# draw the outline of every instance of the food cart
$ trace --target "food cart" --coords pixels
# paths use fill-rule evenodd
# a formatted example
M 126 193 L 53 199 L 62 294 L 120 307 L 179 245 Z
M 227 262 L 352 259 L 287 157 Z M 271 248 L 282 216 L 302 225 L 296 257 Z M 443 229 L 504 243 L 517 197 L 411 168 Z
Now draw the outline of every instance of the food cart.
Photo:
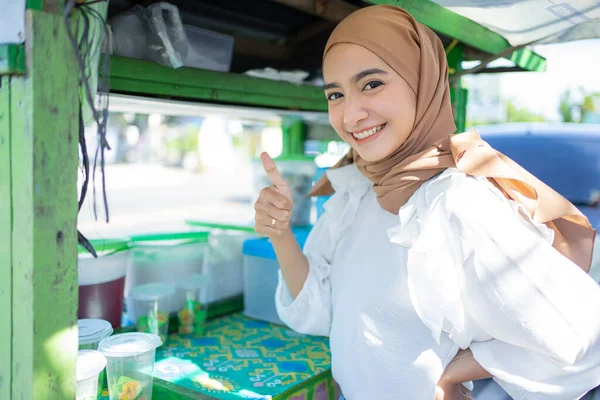
M 0 256 L 0 308 L 4 318 L 0 330 L 0 399 L 63 399 L 75 397 L 75 362 L 77 354 L 77 225 L 78 199 L 77 177 L 80 113 L 86 102 L 82 92 L 78 61 L 68 33 L 78 7 L 102 3 L 90 0 L 4 0 L 0 17 Z M 536 42 L 562 42 L 599 36 L 600 7 L 596 2 L 552 0 L 501 0 L 495 1 L 455 0 L 265 0 L 259 1 L 173 0 L 187 24 L 226 33 L 233 38 L 233 56 L 227 72 L 188 67 L 174 68 L 148 60 L 114 55 L 109 58 L 109 93 L 146 98 L 158 98 L 217 107 L 266 110 L 284 118 L 284 153 L 302 153 L 302 142 L 312 135 L 302 128 L 302 113 L 324 115 L 328 107 L 319 85 L 292 83 L 244 75 L 245 71 L 270 67 L 280 70 L 304 69 L 318 78 L 322 50 L 330 32 L 346 15 L 367 4 L 391 4 L 403 7 L 439 34 L 446 49 L 450 69 L 452 102 L 459 131 L 465 128 L 467 92 L 460 79 L 464 74 L 521 71 L 545 71 L 545 59 L 527 47 Z M 253 321 L 235 313 L 239 310 L 240 299 L 217 304 L 209 310 L 210 321 L 205 338 L 189 341 L 177 337 L 160 360 L 173 360 L 154 380 L 154 398 L 167 399 L 263 398 L 284 399 L 335 398 L 336 394 L 330 373 L 326 339 L 295 336 L 284 327 Z M 110 0 L 107 17 L 118 15 L 138 3 L 148 6 L 151 2 Z M 201 367 L 210 372 L 195 380 L 172 373 Z M 494 69 L 487 64 L 502 57 L 512 64 Z M 474 69 L 463 70 L 463 61 L 482 61 Z M 232 357 L 220 359 L 223 347 L 235 351 Z

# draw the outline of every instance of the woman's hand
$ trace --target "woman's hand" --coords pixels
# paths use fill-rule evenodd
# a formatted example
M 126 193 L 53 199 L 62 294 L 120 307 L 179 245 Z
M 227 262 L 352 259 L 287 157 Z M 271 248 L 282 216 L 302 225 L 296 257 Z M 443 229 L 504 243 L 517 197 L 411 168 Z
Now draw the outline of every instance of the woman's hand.
M 267 153 L 261 153 L 261 160 L 264 168 L 272 184 L 272 185 L 261 190 L 259 197 L 255 205 L 255 232 L 271 237 L 280 237 L 282 234 L 290 229 L 290 221 L 292 214 L 293 203 L 292 192 L 289 186 L 279 173 L 274 162 Z
M 436 388 L 435 400 L 473 400 L 473 398 L 470 391 L 460 383 L 448 383 L 440 381 Z

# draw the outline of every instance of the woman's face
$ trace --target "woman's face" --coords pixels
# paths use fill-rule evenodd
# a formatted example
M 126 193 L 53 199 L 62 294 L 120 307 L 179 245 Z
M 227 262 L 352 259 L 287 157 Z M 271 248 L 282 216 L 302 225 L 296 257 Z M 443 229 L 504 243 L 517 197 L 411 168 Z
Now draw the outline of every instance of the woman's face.
M 325 84 L 324 89 L 328 101 L 330 123 L 342 139 L 358 152 L 361 158 L 369 162 L 379 161 L 390 155 L 402 145 L 409 135 L 414 126 L 417 96 L 406 82 L 378 56 L 360 45 L 341 43 L 333 46 L 326 55 L 323 66 Z

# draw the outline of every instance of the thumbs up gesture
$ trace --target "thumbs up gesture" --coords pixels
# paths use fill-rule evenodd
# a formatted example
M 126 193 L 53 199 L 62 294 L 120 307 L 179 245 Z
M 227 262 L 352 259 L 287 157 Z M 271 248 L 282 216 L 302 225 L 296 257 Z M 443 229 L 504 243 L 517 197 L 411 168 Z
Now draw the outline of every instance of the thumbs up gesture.
M 293 205 L 292 192 L 288 184 L 279 173 L 274 162 L 268 154 L 263 152 L 261 156 L 263 167 L 271 182 L 271 185 L 261 190 L 259 197 L 255 204 L 255 232 L 271 237 L 276 237 L 281 236 L 283 232 L 290 229 L 289 223 L 291 218 Z

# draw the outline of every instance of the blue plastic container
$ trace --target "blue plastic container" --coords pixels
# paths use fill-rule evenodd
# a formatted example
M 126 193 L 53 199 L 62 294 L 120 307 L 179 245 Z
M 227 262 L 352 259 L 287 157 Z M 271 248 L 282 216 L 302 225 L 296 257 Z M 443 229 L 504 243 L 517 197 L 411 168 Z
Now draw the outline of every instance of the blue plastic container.
M 317 197 L 316 198 L 316 214 L 317 220 L 323 214 L 324 210 L 324 206 L 325 202 L 332 196 L 319 196 Z M 313 180 L 313 185 L 323 176 L 328 169 L 329 168 L 322 167 L 318 167 Z
M 244 263 L 244 314 L 250 317 L 269 322 L 278 324 L 285 325 L 279 318 L 276 310 L 275 301 L 275 294 L 278 281 L 278 274 L 279 266 L 274 249 L 269 239 L 264 238 L 247 240 L 243 245 Z M 294 233 L 302 249 L 308 236 L 309 230 L 305 229 L 296 229 Z

